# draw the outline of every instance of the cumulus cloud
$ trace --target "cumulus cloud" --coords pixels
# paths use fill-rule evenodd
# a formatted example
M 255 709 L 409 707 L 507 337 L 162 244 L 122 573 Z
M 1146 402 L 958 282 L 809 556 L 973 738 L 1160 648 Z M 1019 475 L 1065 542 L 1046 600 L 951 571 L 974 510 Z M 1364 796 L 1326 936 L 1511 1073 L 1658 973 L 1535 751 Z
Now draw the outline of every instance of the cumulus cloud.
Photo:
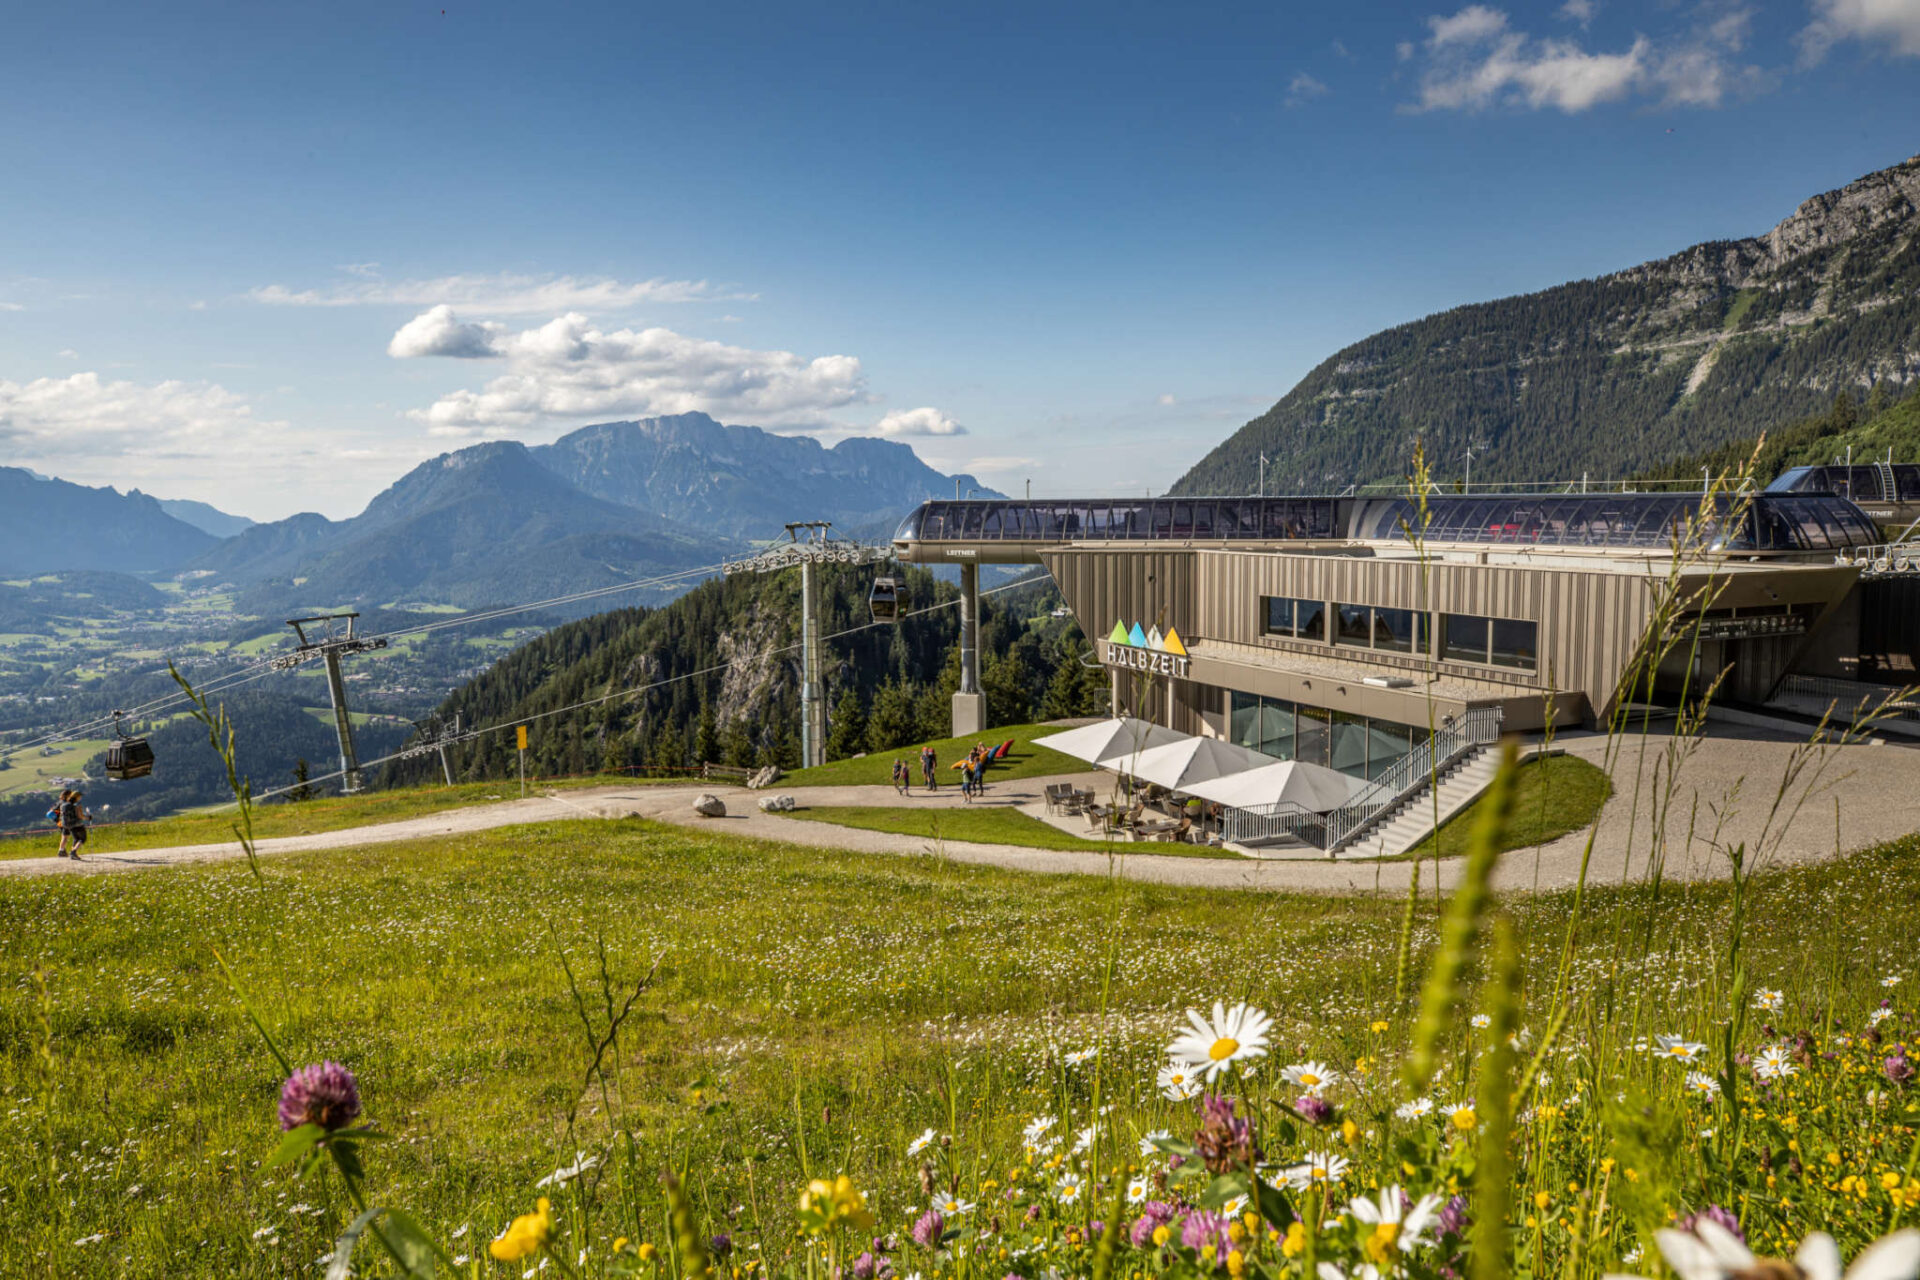
M 212 382 L 165 381 L 155 384 L 103 380 L 96 372 L 80 372 L 64 378 L 43 377 L 23 384 L 0 379 L 0 441 L 9 456 L 34 460 L 65 475 L 63 460 L 107 456 L 115 459 L 188 461 L 232 455 L 258 443 L 263 434 L 287 424 L 258 420 L 248 399 Z
M 1797 36 L 1803 63 L 1809 65 L 1819 62 L 1835 44 L 1848 40 L 1856 40 L 1881 46 L 1900 56 L 1920 56 L 1920 0 L 1812 0 L 1813 21 Z
M 1283 104 L 1288 107 L 1296 107 L 1330 92 L 1329 88 L 1325 83 L 1303 71 L 1292 76 Z
M 1597 11 L 1596 0 L 1566 0 L 1557 12 L 1563 19 L 1576 23 L 1584 28 L 1590 24 Z
M 1428 35 L 1417 50 L 1403 45 L 1403 58 L 1424 58 L 1415 111 L 1480 110 L 1495 107 L 1551 108 L 1570 114 L 1636 96 L 1650 97 L 1666 105 L 1716 106 L 1738 87 L 1755 84 L 1760 74 L 1755 68 L 1737 66 L 1729 59 L 1744 46 L 1749 16 L 1745 10 L 1728 12 L 1670 41 L 1658 42 L 1639 34 L 1625 51 L 1591 52 L 1574 39 L 1538 38 L 1512 28 L 1506 12 L 1475 3 L 1450 16 L 1429 17 Z M 1561 8 L 1562 15 L 1583 23 L 1592 17 L 1593 4 L 1574 0 Z
M 875 434 L 884 437 L 935 437 L 967 435 L 967 429 L 953 418 L 933 407 L 922 407 L 908 410 L 894 410 L 886 413 L 874 429 Z
M 388 306 L 450 306 L 497 314 L 518 315 L 572 311 L 602 312 L 642 305 L 751 298 L 739 293 L 722 290 L 705 281 L 655 279 L 625 282 L 614 278 L 503 273 L 453 275 L 434 278 L 390 281 L 381 277 L 373 264 L 353 264 L 341 270 L 352 278 L 325 287 L 296 290 L 276 283 L 256 288 L 248 294 L 254 301 L 271 305 L 315 307 Z
M 457 319 L 451 306 L 441 304 L 414 318 L 396 332 L 388 345 L 388 354 L 395 358 L 443 357 L 458 358 L 489 358 L 501 354 L 496 344 L 505 334 L 505 326 L 493 322 L 463 323 Z
M 505 361 L 508 370 L 478 390 L 458 390 L 409 415 L 439 435 L 505 435 L 551 420 L 705 412 L 769 426 L 813 426 L 822 424 L 831 410 L 870 400 L 859 360 L 838 354 L 807 359 L 792 352 L 755 350 L 686 336 L 664 328 L 602 330 L 581 313 L 569 313 L 534 328 L 513 332 L 500 325 L 465 324 L 448 308 L 443 314 L 424 313 L 395 334 L 388 351 L 396 356 L 465 355 L 484 342 L 482 355 Z

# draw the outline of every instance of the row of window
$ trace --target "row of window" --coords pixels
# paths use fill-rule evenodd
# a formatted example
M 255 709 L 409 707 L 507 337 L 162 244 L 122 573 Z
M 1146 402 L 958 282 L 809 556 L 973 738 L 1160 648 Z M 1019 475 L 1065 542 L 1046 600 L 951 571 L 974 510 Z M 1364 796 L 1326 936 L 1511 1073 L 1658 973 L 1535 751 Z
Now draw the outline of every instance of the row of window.
M 1229 734 L 1233 741 L 1279 760 L 1299 760 L 1330 767 L 1356 777 L 1378 778 L 1429 736 L 1425 728 L 1234 691 L 1230 696 Z
M 1385 652 L 1426 655 L 1432 652 L 1432 628 L 1427 613 L 1406 609 L 1337 603 L 1288 597 L 1261 597 L 1262 634 Z M 1537 668 L 1537 625 L 1530 621 L 1457 614 L 1440 614 L 1440 656 L 1446 660 L 1531 670 Z

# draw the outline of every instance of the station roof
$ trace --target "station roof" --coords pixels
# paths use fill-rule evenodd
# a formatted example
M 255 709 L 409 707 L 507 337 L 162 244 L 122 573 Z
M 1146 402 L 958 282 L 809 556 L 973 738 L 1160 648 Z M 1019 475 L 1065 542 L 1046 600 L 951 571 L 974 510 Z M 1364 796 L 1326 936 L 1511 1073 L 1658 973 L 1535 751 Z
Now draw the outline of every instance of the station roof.
M 1663 551 L 1675 548 L 1722 553 L 1826 553 L 1877 542 L 1874 522 L 1848 499 L 1829 493 L 1612 493 L 1430 494 L 1421 505 L 1410 497 L 1183 497 L 1140 499 L 929 501 L 906 517 L 893 539 L 909 559 L 916 544 L 976 545 L 1002 559 L 1033 559 L 1022 545 L 1176 542 L 1180 544 L 1310 542 L 1546 547 Z

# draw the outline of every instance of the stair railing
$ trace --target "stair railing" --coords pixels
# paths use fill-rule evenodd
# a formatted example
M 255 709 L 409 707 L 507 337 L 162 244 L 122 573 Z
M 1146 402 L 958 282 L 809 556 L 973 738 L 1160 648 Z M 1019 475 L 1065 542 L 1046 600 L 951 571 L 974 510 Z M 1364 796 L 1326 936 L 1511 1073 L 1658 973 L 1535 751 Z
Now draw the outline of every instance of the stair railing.
M 1501 706 L 1473 707 L 1445 724 L 1345 806 L 1328 815 L 1326 852 L 1331 855 L 1361 835 L 1378 820 L 1411 796 L 1437 781 L 1441 772 L 1468 753 L 1498 742 L 1504 715 Z
M 1228 842 L 1244 844 L 1290 837 L 1332 855 L 1405 800 L 1426 787 L 1445 769 L 1472 750 L 1498 742 L 1503 718 L 1501 707 L 1474 707 L 1444 723 L 1429 739 L 1412 750 L 1340 808 L 1328 813 L 1316 813 L 1290 801 L 1226 810 L 1223 836 Z

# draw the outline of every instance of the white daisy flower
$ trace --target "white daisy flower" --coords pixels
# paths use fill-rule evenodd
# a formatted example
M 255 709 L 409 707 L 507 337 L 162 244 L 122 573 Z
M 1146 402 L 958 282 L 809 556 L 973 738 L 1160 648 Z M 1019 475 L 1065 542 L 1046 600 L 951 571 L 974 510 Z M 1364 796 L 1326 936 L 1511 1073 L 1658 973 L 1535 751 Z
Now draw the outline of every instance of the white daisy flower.
M 1097 1047 L 1069 1052 L 1065 1056 L 1064 1060 L 1067 1066 L 1079 1066 L 1096 1058 L 1098 1054 Z
M 1774 1080 L 1797 1074 L 1798 1068 L 1784 1046 L 1774 1045 L 1766 1048 L 1754 1056 L 1752 1065 L 1756 1076 L 1763 1080 Z
M 1222 1206 L 1220 1212 L 1229 1219 L 1236 1219 L 1246 1209 L 1249 1202 L 1249 1196 L 1242 1194 L 1231 1199 Z
M 1324 1064 L 1316 1061 L 1289 1065 L 1282 1072 L 1283 1079 L 1312 1095 L 1319 1095 L 1333 1080 L 1334 1072 Z
M 1893 1016 L 1893 1011 L 1886 1008 L 1877 1008 L 1868 1015 L 1869 1026 L 1876 1026 L 1881 1022 Z
M 1902 980 L 1899 975 L 1888 975 L 1881 980 L 1881 985 L 1886 988 L 1892 988 L 1898 985 Z
M 975 1207 L 975 1203 L 966 1201 L 956 1196 L 936 1196 L 931 1207 L 945 1217 L 955 1217 L 971 1212 Z
M 1706 1046 L 1701 1043 L 1688 1041 L 1677 1035 L 1660 1035 L 1655 1037 L 1655 1050 L 1658 1055 L 1673 1060 L 1690 1063 L 1699 1060 L 1706 1050 Z
M 1072 1204 L 1078 1201 L 1083 1189 L 1083 1182 L 1077 1174 L 1067 1173 L 1061 1177 L 1056 1185 L 1056 1193 L 1061 1204 Z
M 1685 1080 L 1685 1088 L 1688 1093 L 1709 1098 L 1718 1096 L 1720 1092 L 1720 1084 L 1716 1078 L 1706 1073 L 1698 1071 L 1689 1071 Z
M 1137 1177 L 1129 1181 L 1126 1192 L 1127 1203 L 1137 1205 L 1145 1202 L 1151 1193 L 1151 1185 L 1145 1177 Z
M 1023 1131 L 1024 1142 L 1028 1145 L 1032 1145 L 1056 1123 L 1056 1118 L 1049 1116 L 1042 1116 L 1036 1118 L 1027 1125 Z
M 1784 1002 L 1783 993 L 1779 990 L 1762 989 L 1755 993 L 1754 1008 L 1766 1011 L 1777 1011 L 1783 1008 Z
M 571 1164 L 555 1170 L 535 1183 L 537 1188 L 544 1188 L 552 1185 L 563 1184 L 596 1167 L 600 1162 L 598 1158 L 577 1150 L 575 1161 Z
M 911 1156 L 918 1155 L 932 1144 L 936 1137 L 936 1130 L 930 1127 L 909 1143 L 906 1149 L 906 1155 Z
M 1430 1116 L 1435 1111 L 1435 1104 L 1431 1098 L 1422 1096 L 1402 1104 L 1395 1109 L 1395 1117 L 1404 1120 L 1412 1120 Z
M 1316 1152 L 1307 1154 L 1302 1162 L 1286 1169 L 1284 1175 L 1290 1188 L 1297 1192 L 1308 1190 L 1313 1186 L 1337 1183 L 1343 1179 L 1350 1162 L 1347 1158 L 1334 1153 Z
M 1396 1184 L 1380 1190 L 1377 1198 L 1357 1197 L 1349 1202 L 1345 1211 L 1360 1222 L 1376 1228 L 1376 1235 L 1384 1234 L 1401 1253 L 1411 1253 L 1432 1243 L 1425 1233 L 1436 1223 L 1442 1200 L 1438 1195 L 1427 1194 L 1415 1202 Z M 1380 1227 L 1392 1228 L 1388 1233 L 1379 1232 Z
M 1091 1125 L 1077 1133 L 1075 1145 L 1072 1150 L 1075 1155 L 1092 1148 L 1097 1136 L 1098 1125 Z
M 1242 1003 L 1227 1009 L 1219 1002 L 1214 1003 L 1211 1019 L 1204 1018 L 1197 1010 L 1190 1009 L 1186 1012 L 1191 1029 L 1178 1036 L 1168 1049 L 1169 1057 L 1201 1071 L 1209 1082 L 1238 1062 L 1263 1057 L 1267 1051 L 1271 1019 L 1263 1012 Z
M 1490 1019 L 1489 1015 L 1483 1014 L 1475 1014 L 1470 1018 L 1471 1025 L 1475 1028 L 1485 1028 L 1490 1025 Z
M 1163 1140 L 1171 1137 L 1170 1132 L 1165 1130 L 1156 1130 L 1143 1135 L 1139 1143 L 1139 1152 L 1142 1157 L 1150 1157 L 1161 1153 L 1159 1149 L 1155 1144 L 1157 1140 Z
M 1174 1062 L 1160 1069 L 1156 1079 L 1164 1098 L 1174 1101 L 1183 1101 L 1198 1096 L 1202 1090 L 1201 1071 L 1182 1062 Z
M 1920 1231 L 1909 1228 L 1882 1238 L 1859 1254 L 1844 1274 L 1838 1246 L 1826 1232 L 1811 1232 L 1804 1238 L 1793 1260 L 1807 1280 L 1910 1280 L 1920 1273 Z M 1668 1228 L 1655 1233 L 1661 1252 L 1682 1280 L 1724 1280 L 1731 1276 L 1775 1269 L 1779 1264 L 1764 1266 L 1726 1227 L 1705 1219 L 1690 1233 Z

